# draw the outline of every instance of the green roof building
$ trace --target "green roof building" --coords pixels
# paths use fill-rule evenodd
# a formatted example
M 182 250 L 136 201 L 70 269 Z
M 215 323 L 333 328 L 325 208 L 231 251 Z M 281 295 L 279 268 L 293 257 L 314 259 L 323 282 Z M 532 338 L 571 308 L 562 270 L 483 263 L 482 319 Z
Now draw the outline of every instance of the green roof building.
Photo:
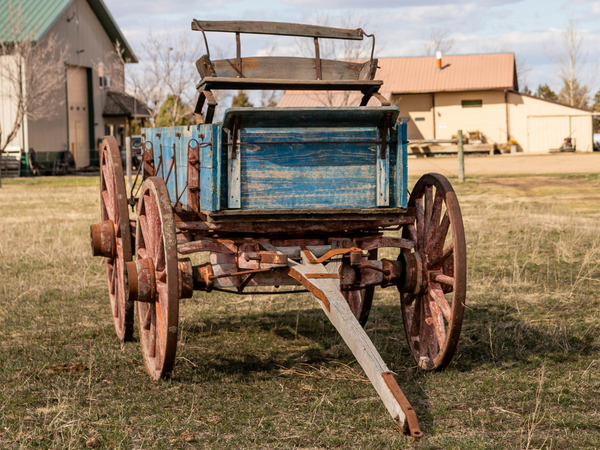
M 19 26 L 0 26 L 0 39 L 6 44 L 27 39 L 41 44 L 51 35 L 57 37 L 62 48 L 66 48 L 65 77 L 59 81 L 54 94 L 58 111 L 47 117 L 35 120 L 25 118 L 18 135 L 9 145 L 13 151 L 20 149 L 22 156 L 21 172 L 26 172 L 30 165 L 28 155 L 29 149 L 34 148 L 37 161 L 51 167 L 54 160 L 68 150 L 72 153 L 77 168 L 98 165 L 98 141 L 106 134 L 114 135 L 120 145 L 124 145 L 129 119 L 150 116 L 145 106 L 124 93 L 124 63 L 138 63 L 137 58 L 102 0 L 0 0 L 0 18 L 11 18 Z M 15 108 L 2 94 L 8 89 L 6 80 L 0 79 L 0 124 L 5 134 L 11 129 L 14 122 Z M 115 51 L 116 46 L 121 49 L 122 58 Z M 133 111 L 127 110 L 127 105 L 135 105 Z M 115 109 L 115 98 L 120 107 Z

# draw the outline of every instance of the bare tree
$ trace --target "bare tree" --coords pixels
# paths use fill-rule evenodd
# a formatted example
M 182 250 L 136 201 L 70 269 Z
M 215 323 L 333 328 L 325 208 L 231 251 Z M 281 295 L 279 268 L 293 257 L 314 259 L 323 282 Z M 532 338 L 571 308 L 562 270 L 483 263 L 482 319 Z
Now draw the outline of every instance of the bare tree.
M 551 49 L 546 48 L 545 52 L 548 57 L 555 65 L 558 70 L 558 75 L 563 84 L 563 86 L 559 94 L 559 101 L 578 107 L 584 107 L 588 104 L 590 90 L 589 86 L 593 83 L 593 77 L 596 70 L 591 70 L 592 75 L 586 77 L 588 70 L 588 55 L 583 46 L 584 41 L 584 37 L 581 31 L 577 29 L 576 23 L 573 19 L 569 19 L 566 28 L 562 31 L 560 41 L 558 45 L 554 45 Z
M 157 36 L 149 32 L 142 48 L 142 60 L 141 67 L 129 74 L 129 81 L 130 88 L 148 107 L 152 116 L 152 120 L 155 121 L 161 107 L 167 108 L 166 114 L 171 118 L 172 125 L 176 125 L 185 115 L 190 113 L 190 108 L 195 96 L 195 84 L 199 81 L 194 62 L 199 56 L 202 50 L 197 44 L 190 41 L 188 35 L 173 36 L 165 35 Z M 167 103 L 165 101 L 168 97 L 174 100 Z
M 274 90 L 261 90 L 260 93 L 259 103 L 261 107 L 271 107 L 276 106 L 278 101 L 282 94 L 282 91 Z M 275 45 L 269 45 L 264 52 L 265 56 L 274 56 L 276 47 Z
M 450 36 L 450 32 L 444 29 L 432 27 L 430 27 L 429 39 L 424 42 L 424 51 L 427 56 L 434 56 L 438 50 L 443 54 L 447 54 L 453 48 L 455 41 Z
M 14 113 L 10 127 L 4 131 L 0 122 L 0 167 L 3 153 L 8 145 L 16 138 L 26 118 L 32 121 L 57 115 L 61 103 L 56 101 L 55 95 L 57 91 L 64 88 L 64 63 L 68 48 L 53 34 L 46 35 L 40 42 L 35 42 L 38 29 L 26 27 L 20 6 L 9 2 L 9 17 L 0 17 L 0 26 L 10 38 L 0 41 L 0 79 L 2 86 L 0 93 L 0 100 L 12 106 Z
M 372 41 L 369 37 L 361 41 L 330 39 L 323 39 L 319 41 L 320 57 L 324 59 L 351 61 L 360 61 L 370 58 L 372 46 Z M 318 15 L 311 18 L 310 23 L 323 26 L 336 26 L 348 29 L 362 29 L 369 32 L 369 21 L 366 16 L 345 11 L 336 23 L 327 15 Z M 309 94 L 311 98 L 325 106 L 347 106 L 356 101 L 360 100 L 361 96 L 357 95 L 351 91 L 323 91 Z M 315 57 L 315 51 L 314 42 L 310 39 L 297 38 L 295 52 L 302 57 Z M 379 46 L 379 51 L 383 47 Z

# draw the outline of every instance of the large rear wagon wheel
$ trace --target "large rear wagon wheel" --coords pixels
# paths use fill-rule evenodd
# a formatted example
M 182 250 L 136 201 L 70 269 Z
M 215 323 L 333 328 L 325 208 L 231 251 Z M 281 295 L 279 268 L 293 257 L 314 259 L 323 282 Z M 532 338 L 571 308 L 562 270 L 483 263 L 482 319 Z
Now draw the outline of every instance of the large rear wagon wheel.
M 138 322 L 139 332 L 144 362 L 147 370 L 153 379 L 168 378 L 174 366 L 177 346 L 178 326 L 178 311 L 180 294 L 175 221 L 166 185 L 162 179 L 155 177 L 150 177 L 143 183 L 138 208 L 135 254 L 136 258 L 137 272 L 146 271 L 151 288 L 144 301 L 137 297 Z M 138 281 L 138 291 L 143 289 Z
M 414 359 L 423 370 L 442 370 L 449 364 L 456 351 L 461 330 L 466 296 L 467 276 L 467 269 L 465 235 L 460 207 L 454 191 L 448 180 L 440 174 L 426 174 L 415 184 L 408 206 L 414 208 L 416 219 L 415 223 L 404 226 L 402 236 L 416 243 L 414 250 L 403 250 L 403 256 L 406 261 L 411 260 L 411 266 L 416 268 L 413 274 L 408 274 L 416 279 L 410 281 L 414 286 L 414 292 L 401 292 L 402 312 L 406 337 Z
M 125 282 L 125 263 L 132 261 L 132 248 L 130 222 L 127 203 L 127 194 L 119 149 L 115 138 L 107 135 L 102 141 L 100 157 L 101 210 L 102 224 L 92 226 L 92 243 L 94 247 L 94 231 L 103 228 L 112 228 L 113 236 L 113 241 L 116 245 L 112 252 L 112 257 L 105 257 L 109 296 L 113 320 L 117 337 L 122 341 L 131 341 L 133 337 L 134 315 L 134 304 L 126 297 Z M 100 232 L 96 231 L 96 242 L 100 241 L 97 236 Z

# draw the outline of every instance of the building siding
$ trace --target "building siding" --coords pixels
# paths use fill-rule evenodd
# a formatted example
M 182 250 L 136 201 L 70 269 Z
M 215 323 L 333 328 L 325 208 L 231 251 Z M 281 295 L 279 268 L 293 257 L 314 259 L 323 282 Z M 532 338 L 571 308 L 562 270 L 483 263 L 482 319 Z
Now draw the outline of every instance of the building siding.
M 17 111 L 17 104 L 15 96 L 13 84 L 2 75 L 8 71 L 13 71 L 15 66 L 14 56 L 0 56 L 0 124 L 2 132 L 2 144 L 13 127 Z M 19 147 L 22 149 L 27 147 L 25 131 L 27 124 L 26 117 L 23 124 L 14 139 L 9 142 L 7 146 L 14 146 Z
M 433 139 L 435 122 L 433 115 L 433 94 L 407 94 L 405 95 L 395 95 L 391 98 L 393 105 L 400 107 L 400 115 L 404 120 L 409 119 L 407 123 L 407 135 L 409 140 Z
M 593 151 L 592 117 L 590 112 L 565 105 L 559 104 L 528 96 L 509 92 L 508 99 L 511 137 L 515 139 L 526 153 L 547 153 L 560 147 L 566 137 L 572 137 L 578 151 L 588 152 Z
M 507 134 L 506 128 L 506 110 L 503 91 L 493 91 L 477 91 L 442 93 L 436 93 L 434 97 L 434 110 L 436 126 L 435 131 L 435 139 L 450 139 L 457 134 L 457 130 L 462 129 L 464 133 L 478 131 L 483 133 L 489 143 L 505 143 Z M 462 100 L 482 100 L 482 106 L 467 108 L 462 106 Z
M 48 33 L 54 33 L 68 48 L 66 64 L 91 69 L 92 77 L 94 116 L 94 126 L 89 133 L 97 139 L 104 135 L 104 121 L 102 114 L 106 97 L 106 90 L 100 88 L 98 81 L 98 63 L 103 62 L 105 75 L 111 76 L 112 90 L 124 91 L 124 67 L 114 51 L 114 46 L 100 22 L 86 0 L 75 0 L 63 13 L 58 19 Z M 64 86 L 56 92 L 56 101 L 61 104 L 57 115 L 30 123 L 30 145 L 38 152 L 54 152 L 68 150 L 69 143 L 66 90 Z

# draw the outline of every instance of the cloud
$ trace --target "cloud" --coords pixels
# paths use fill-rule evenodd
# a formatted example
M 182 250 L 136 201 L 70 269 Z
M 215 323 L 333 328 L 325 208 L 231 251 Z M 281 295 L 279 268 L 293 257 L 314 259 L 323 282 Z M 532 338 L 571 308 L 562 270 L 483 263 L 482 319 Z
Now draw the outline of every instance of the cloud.
M 363 0 L 282 0 L 283 2 L 291 5 L 304 7 L 317 6 L 321 9 L 346 8 L 354 8 L 358 9 L 367 8 L 380 8 L 397 9 L 418 6 L 447 6 L 476 5 L 488 7 L 491 6 L 501 6 L 510 3 L 518 3 L 524 0 L 484 0 L 476 2 L 472 0 L 457 0 L 451 5 L 445 0 L 371 0 L 367 1 Z

